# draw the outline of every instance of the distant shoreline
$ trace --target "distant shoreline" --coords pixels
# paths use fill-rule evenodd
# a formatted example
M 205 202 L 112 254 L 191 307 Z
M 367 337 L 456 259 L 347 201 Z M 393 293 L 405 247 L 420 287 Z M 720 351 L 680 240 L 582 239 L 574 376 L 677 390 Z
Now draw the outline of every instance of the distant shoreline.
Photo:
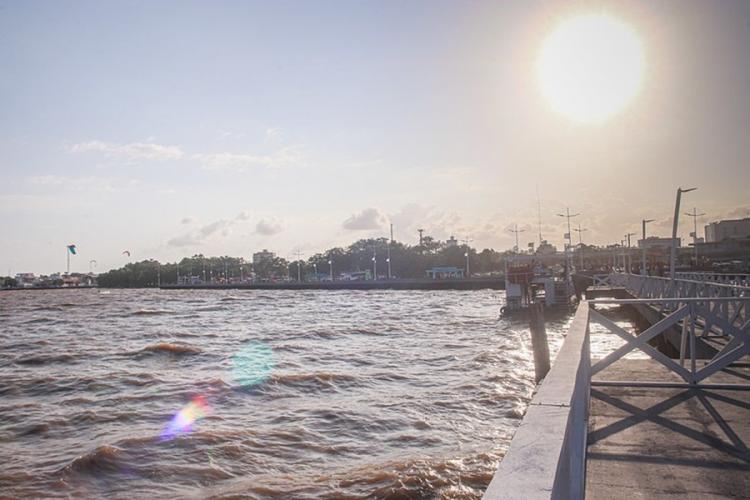
M 269 290 L 473 290 L 486 289 L 503 290 L 505 286 L 504 277 L 487 278 L 453 279 L 418 279 L 363 281 L 328 281 L 295 283 L 297 282 L 273 283 L 241 283 L 219 284 L 199 284 L 185 285 L 169 284 L 158 287 L 132 287 L 150 289 L 157 288 L 164 290 L 203 290 L 226 289 Z M 49 286 L 45 287 L 26 287 L 4 288 L 0 291 L 11 291 L 62 290 L 74 290 L 98 288 L 103 289 L 127 289 L 131 287 L 112 287 L 92 286 L 60 287 Z
M 488 289 L 503 290 L 505 286 L 505 277 L 494 277 L 492 278 L 445 279 L 372 280 L 368 281 L 337 281 L 272 283 L 230 284 L 161 285 L 161 289 L 169 290 L 176 289 L 244 289 L 267 290 L 469 290 Z

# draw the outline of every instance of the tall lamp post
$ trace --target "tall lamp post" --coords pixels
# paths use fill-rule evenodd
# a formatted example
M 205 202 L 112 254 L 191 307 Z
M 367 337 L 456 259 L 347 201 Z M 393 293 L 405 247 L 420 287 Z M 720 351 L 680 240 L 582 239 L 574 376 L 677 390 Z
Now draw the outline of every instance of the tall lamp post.
M 329 259 L 328 261 L 330 272 L 330 281 L 333 282 L 334 280 L 332 261 L 332 256 L 329 255 Z
M 682 189 L 681 187 L 677 190 L 674 216 L 673 221 L 673 226 L 670 256 L 670 279 L 674 281 L 676 277 L 676 272 L 675 268 L 677 249 L 677 237 L 679 213 L 681 198 L 682 194 L 696 190 L 697 188 Z
M 372 259 L 373 265 L 373 280 L 377 280 L 377 267 L 376 252 L 376 248 L 377 247 L 373 246 L 373 255 Z
M 652 219 L 643 219 L 642 222 L 642 254 L 641 271 L 641 275 L 646 275 L 646 269 L 647 265 L 646 258 L 646 251 L 647 247 L 646 242 L 646 224 L 655 221 Z

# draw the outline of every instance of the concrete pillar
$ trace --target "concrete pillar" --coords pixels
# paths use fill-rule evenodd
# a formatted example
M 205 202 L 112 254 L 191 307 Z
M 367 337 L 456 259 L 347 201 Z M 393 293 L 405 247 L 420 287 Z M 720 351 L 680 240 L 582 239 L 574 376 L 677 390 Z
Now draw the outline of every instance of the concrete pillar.
M 537 384 L 545 377 L 550 368 L 550 358 L 546 332 L 544 314 L 544 307 L 542 302 L 534 302 L 529 306 L 530 322 L 530 329 L 535 368 L 535 380 Z

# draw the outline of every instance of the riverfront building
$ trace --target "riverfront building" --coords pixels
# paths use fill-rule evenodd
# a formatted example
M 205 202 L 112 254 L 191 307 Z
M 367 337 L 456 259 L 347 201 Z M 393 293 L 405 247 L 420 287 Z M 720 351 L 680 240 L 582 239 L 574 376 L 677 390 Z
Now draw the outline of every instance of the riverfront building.
M 646 250 L 657 249 L 667 249 L 671 248 L 673 239 L 670 237 L 648 237 L 647 239 L 638 239 L 638 248 L 645 248 Z M 681 239 L 676 237 L 676 246 L 678 249 L 681 245 Z
M 275 257 L 275 253 L 271 252 L 264 248 L 262 251 L 254 253 L 252 257 L 253 263 L 255 265 L 262 264 L 260 263 L 272 261 Z
M 729 220 L 725 220 L 717 222 L 713 222 L 705 226 L 705 242 L 710 243 L 719 242 L 730 239 L 737 239 L 750 238 L 750 216 L 749 218 Z

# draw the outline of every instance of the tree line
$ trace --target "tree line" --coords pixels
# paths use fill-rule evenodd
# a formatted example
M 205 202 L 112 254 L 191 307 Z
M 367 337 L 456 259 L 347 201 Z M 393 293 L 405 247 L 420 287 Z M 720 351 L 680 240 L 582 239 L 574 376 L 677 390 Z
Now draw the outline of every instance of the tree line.
M 391 275 L 395 278 L 424 278 L 427 269 L 437 266 L 449 266 L 465 269 L 467 246 L 438 241 L 428 236 L 423 239 L 422 245 L 408 245 L 397 241 L 391 242 L 386 238 L 361 239 L 346 247 L 337 247 L 315 254 L 304 260 L 288 260 L 277 256 L 254 263 L 241 257 L 207 257 L 201 254 L 183 258 L 178 262 L 163 264 L 151 259 L 127 264 L 121 268 L 108 271 L 98 276 L 98 285 L 106 287 L 149 287 L 192 279 L 204 282 L 234 282 L 251 278 L 264 281 L 297 280 L 297 265 L 303 280 L 316 280 L 330 275 L 331 265 L 336 279 L 343 273 L 373 271 L 373 257 L 376 262 L 378 277 L 387 276 L 388 263 L 387 258 L 390 253 Z M 472 275 L 498 272 L 502 270 L 504 254 L 488 248 L 480 252 L 468 246 L 469 269 Z M 316 268 L 319 275 L 313 275 Z

